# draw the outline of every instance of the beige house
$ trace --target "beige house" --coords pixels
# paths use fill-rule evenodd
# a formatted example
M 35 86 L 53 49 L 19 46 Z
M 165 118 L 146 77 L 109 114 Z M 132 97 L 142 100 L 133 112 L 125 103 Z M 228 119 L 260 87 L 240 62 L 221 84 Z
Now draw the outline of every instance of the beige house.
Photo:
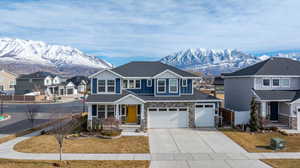
M 0 70 L 0 91 L 3 91 L 9 93 L 14 93 L 16 81 L 17 75 L 13 73 L 3 70 Z

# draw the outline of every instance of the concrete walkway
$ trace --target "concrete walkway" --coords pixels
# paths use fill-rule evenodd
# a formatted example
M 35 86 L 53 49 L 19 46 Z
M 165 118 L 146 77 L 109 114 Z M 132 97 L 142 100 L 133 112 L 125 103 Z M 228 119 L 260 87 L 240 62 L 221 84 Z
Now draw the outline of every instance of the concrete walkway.
M 257 159 L 274 159 L 283 158 L 300 159 L 300 153 L 248 153 L 220 132 L 216 131 L 208 131 L 210 132 L 188 129 L 176 129 L 172 130 L 150 130 L 149 133 L 151 154 L 73 154 L 69 153 L 63 154 L 63 159 L 66 160 L 151 160 L 151 168 L 165 168 L 170 167 L 174 168 L 178 167 L 183 168 L 196 168 L 200 167 L 217 168 L 245 168 L 246 165 L 249 168 L 270 168 L 270 167 Z M 43 160 L 59 160 L 59 154 L 45 154 L 21 153 L 13 150 L 14 145 L 33 136 L 39 135 L 39 132 L 35 132 L 25 136 L 20 137 L 2 144 L 0 144 L 0 157 L 7 159 L 20 159 Z M 187 142 L 185 139 L 187 135 L 192 135 Z M 194 150 L 191 146 L 196 144 L 196 145 Z M 159 147 L 165 148 L 160 150 Z M 199 146 L 196 142 L 200 143 Z

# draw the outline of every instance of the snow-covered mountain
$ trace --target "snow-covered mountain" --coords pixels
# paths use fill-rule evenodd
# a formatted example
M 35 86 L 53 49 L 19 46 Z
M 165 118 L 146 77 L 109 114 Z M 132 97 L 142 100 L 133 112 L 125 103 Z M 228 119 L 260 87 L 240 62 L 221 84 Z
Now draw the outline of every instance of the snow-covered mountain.
M 5 38 L 0 38 L 0 64 L 2 68 L 7 69 L 16 73 L 30 73 L 37 70 L 49 70 L 53 72 L 71 74 L 73 72 L 81 74 L 88 74 L 92 70 L 107 68 L 112 67 L 111 64 L 99 58 L 92 56 L 87 55 L 79 50 L 68 46 L 56 45 L 50 45 L 40 41 L 23 40 L 19 39 Z M 19 67 L 18 69 L 7 67 L 15 67 Z M 19 69 L 22 67 L 24 69 Z
M 191 49 L 183 50 L 167 56 L 161 59 L 160 61 L 177 67 L 183 69 L 204 72 L 202 73 L 209 74 L 218 75 L 225 72 L 231 72 L 239 69 L 256 63 L 274 56 L 279 57 L 285 57 L 297 60 L 300 60 L 300 53 L 278 53 L 271 55 L 263 54 L 259 54 L 255 55 L 247 54 L 241 51 L 230 49 L 208 49 L 200 48 L 198 49 Z

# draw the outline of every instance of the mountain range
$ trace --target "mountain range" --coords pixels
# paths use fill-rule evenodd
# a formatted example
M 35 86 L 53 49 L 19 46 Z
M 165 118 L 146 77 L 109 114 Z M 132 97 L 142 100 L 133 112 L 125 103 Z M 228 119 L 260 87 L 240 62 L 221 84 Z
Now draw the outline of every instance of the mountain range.
M 281 52 L 269 54 L 268 53 L 256 54 L 250 54 L 240 51 L 233 49 L 209 49 L 200 48 L 196 49 L 190 49 L 182 50 L 173 54 L 167 56 L 161 59 L 160 61 L 167 64 L 175 66 L 182 69 L 200 72 L 202 72 L 205 74 L 219 75 L 221 73 L 231 72 L 239 69 L 256 63 L 274 56 L 277 57 L 285 57 L 290 58 L 296 60 L 300 60 L 300 52 L 282 53 Z
M 82 75 L 87 75 L 94 72 L 104 68 L 109 68 L 113 65 L 97 57 L 88 55 L 77 49 L 68 46 L 56 45 L 50 45 L 40 41 L 24 40 L 20 39 L 6 38 L 0 38 L 0 67 L 9 71 L 13 72 L 17 74 L 30 73 L 38 71 L 46 71 L 63 75 L 63 76 Z

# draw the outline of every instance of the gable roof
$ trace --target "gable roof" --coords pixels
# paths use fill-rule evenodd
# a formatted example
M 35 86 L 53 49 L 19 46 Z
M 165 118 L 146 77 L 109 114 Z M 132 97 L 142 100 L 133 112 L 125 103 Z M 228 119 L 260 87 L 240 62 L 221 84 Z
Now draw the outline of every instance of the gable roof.
M 296 76 L 300 75 L 300 62 L 287 58 L 273 57 L 258 63 L 239 70 L 232 73 L 226 73 L 222 75 L 227 76 L 241 76 L 260 75 L 289 75 L 293 76 L 296 75 Z
M 84 81 L 88 84 L 89 81 L 87 77 L 83 76 L 75 76 L 71 78 L 66 80 L 67 83 L 71 82 L 75 85 L 77 86 L 81 84 L 82 81 Z
M 18 78 L 28 78 L 26 79 L 35 78 L 46 78 L 48 76 L 54 77 L 57 76 L 49 72 L 39 71 L 34 73 L 28 74 L 19 75 L 21 76 Z
M 117 73 L 125 77 L 152 77 L 167 70 L 169 70 L 183 77 L 198 77 L 198 76 L 193 74 L 179 69 L 169 65 L 156 61 L 157 62 L 131 62 L 112 69 L 110 70 Z

